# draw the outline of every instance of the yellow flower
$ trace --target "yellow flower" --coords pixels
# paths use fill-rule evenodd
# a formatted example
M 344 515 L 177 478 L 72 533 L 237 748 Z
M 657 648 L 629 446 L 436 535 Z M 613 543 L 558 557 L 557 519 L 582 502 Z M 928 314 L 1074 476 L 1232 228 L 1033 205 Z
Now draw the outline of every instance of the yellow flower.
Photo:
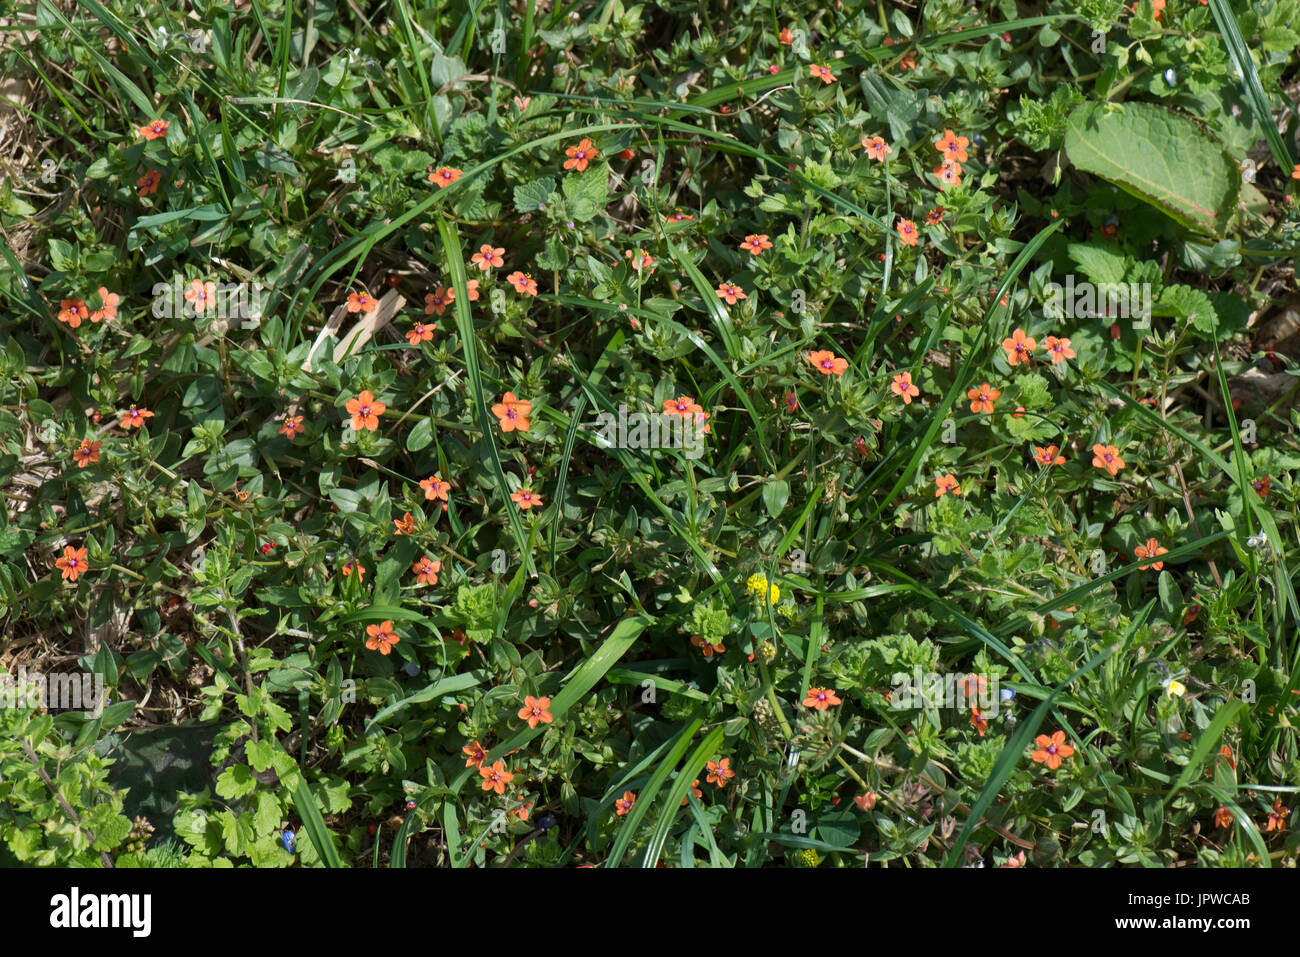
M 1180 682 L 1175 679 L 1169 679 L 1165 685 L 1167 692 L 1170 696 L 1182 696 L 1186 694 L 1186 687 Z
M 765 594 L 769 603 L 774 606 L 780 601 L 780 588 L 774 583 L 770 584 L 765 576 L 760 573 L 756 573 L 747 580 L 747 589 L 761 600 Z

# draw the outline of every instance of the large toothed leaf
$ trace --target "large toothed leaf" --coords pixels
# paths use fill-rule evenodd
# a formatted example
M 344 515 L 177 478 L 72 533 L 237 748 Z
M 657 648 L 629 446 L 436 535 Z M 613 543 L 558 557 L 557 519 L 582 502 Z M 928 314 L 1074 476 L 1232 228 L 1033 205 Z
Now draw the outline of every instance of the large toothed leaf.
M 1223 145 L 1190 118 L 1152 104 L 1134 103 L 1106 106 L 1088 102 L 1073 112 L 1068 121 L 1064 148 L 1075 166 L 1098 176 L 1153 205 L 1185 227 L 1222 237 L 1239 196 L 1241 173 Z

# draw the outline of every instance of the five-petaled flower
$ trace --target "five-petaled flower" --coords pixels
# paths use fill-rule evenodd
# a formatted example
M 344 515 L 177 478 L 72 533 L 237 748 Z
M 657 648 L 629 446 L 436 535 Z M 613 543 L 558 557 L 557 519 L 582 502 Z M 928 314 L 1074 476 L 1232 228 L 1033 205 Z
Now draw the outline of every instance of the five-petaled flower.
M 434 327 L 423 323 L 418 322 L 404 334 L 411 345 L 416 346 L 423 341 L 431 341 L 433 337 L 433 331 Z
M 99 450 L 102 446 L 102 442 L 85 438 L 73 452 L 73 457 L 79 468 L 84 468 L 88 465 L 99 461 Z
M 778 35 L 778 40 L 781 45 L 793 45 L 794 37 L 793 31 L 789 28 L 783 28 Z
M 61 570 L 63 579 L 75 582 L 80 574 L 88 571 L 87 552 L 86 547 L 76 548 L 69 546 L 65 546 L 64 555 L 55 561 L 55 566 Z
M 566 170 L 576 170 L 581 173 L 588 168 L 589 162 L 599 155 L 599 152 L 588 138 L 583 138 L 577 145 L 568 147 L 565 151 L 567 158 L 562 166 Z
M 524 706 L 518 711 L 517 716 L 521 719 L 527 721 L 530 728 L 535 728 L 539 723 L 548 724 L 553 722 L 553 716 L 548 709 L 551 702 L 550 698 L 545 696 L 537 697 L 526 695 Z
M 934 143 L 935 148 L 943 155 L 944 159 L 957 163 L 965 163 L 968 159 L 966 148 L 969 144 L 969 139 L 964 136 L 956 136 L 952 129 L 945 129 L 941 138 Z
M 184 294 L 184 299 L 190 303 L 195 313 L 201 313 L 216 307 L 216 287 L 214 282 L 192 279 L 189 287 Z
M 910 405 L 913 398 L 919 396 L 919 389 L 913 382 L 910 370 L 893 375 L 890 390 L 895 396 L 901 397 L 905 405 Z
M 805 354 L 805 359 L 815 368 L 824 375 L 831 375 L 842 376 L 848 367 L 848 361 L 844 358 L 835 356 L 832 352 L 825 350 L 820 350 Z
M 479 772 L 482 778 L 482 787 L 484 791 L 495 791 L 497 795 L 504 794 L 507 783 L 513 780 L 514 775 L 505 769 L 503 760 L 497 760 L 491 766 L 479 765 Z
M 157 119 L 139 128 L 138 131 L 147 140 L 153 140 L 159 138 L 165 137 L 169 126 L 168 122 L 161 119 Z
M 1064 464 L 1066 460 L 1064 456 L 1058 455 L 1058 447 L 1054 445 L 1050 445 L 1045 448 L 1036 446 L 1033 447 L 1033 455 L 1035 460 L 1042 466 L 1055 466 Z
M 937 498 L 949 493 L 956 495 L 961 495 L 962 491 L 954 475 L 949 473 L 935 478 L 936 489 L 935 496 Z
M 1216 827 L 1225 829 L 1231 827 L 1235 820 L 1234 815 L 1230 812 L 1226 806 L 1221 806 L 1215 811 L 1214 820 Z
M 306 431 L 303 425 L 304 417 L 285 414 L 283 418 L 279 433 L 284 435 L 292 440 L 298 432 Z
M 480 767 L 486 757 L 487 753 L 477 739 L 470 744 L 462 747 L 462 752 L 467 758 L 465 767 Z
M 728 780 L 735 777 L 735 771 L 729 767 L 730 761 L 729 756 L 716 761 L 712 760 L 708 761 L 706 766 L 709 773 L 706 777 L 706 781 L 719 787 L 725 787 Z
M 543 505 L 543 502 L 539 495 L 530 489 L 522 489 L 511 493 L 510 497 L 518 506 L 522 510 L 526 511 L 533 507 L 539 507 Z
M 1067 338 L 1059 338 L 1055 336 L 1047 336 L 1043 341 L 1043 345 L 1050 355 L 1052 364 L 1057 365 L 1066 360 L 1075 358 L 1076 354 L 1071 347 L 1071 340 Z
M 138 195 L 142 197 L 156 193 L 161 182 L 161 173 L 155 170 L 147 169 L 144 175 L 139 178 L 136 182 L 138 189 Z
M 393 631 L 393 621 L 385 620 L 380 625 L 370 624 L 366 629 L 368 636 L 364 646 L 370 650 L 379 650 L 381 654 L 386 656 L 391 653 L 392 646 L 400 642 L 400 637 Z
M 1135 557 L 1139 559 L 1151 559 L 1167 553 L 1168 549 L 1160 546 L 1156 538 L 1152 537 L 1143 545 L 1137 546 L 1134 551 Z M 1147 565 L 1140 565 L 1138 570 L 1145 570 L 1151 568 L 1157 571 L 1163 570 L 1164 561 L 1157 561 Z
M 960 186 L 962 183 L 962 169 L 959 164 L 945 160 L 942 164 L 933 171 L 935 176 L 940 180 L 943 185 L 941 188 L 945 189 L 949 186 Z
M 535 296 L 538 295 L 538 283 L 529 275 L 519 271 L 514 271 L 506 277 L 506 281 L 511 284 L 517 293 Z
M 941 206 L 926 212 L 925 220 L 926 224 L 932 226 L 938 225 L 942 221 L 945 211 Z
M 1265 829 L 1267 831 L 1272 831 L 1276 830 L 1280 832 L 1285 830 L 1285 821 L 1290 812 L 1289 809 L 1285 809 L 1282 804 L 1282 798 L 1279 796 L 1274 803 L 1268 817 Z
M 841 699 L 836 695 L 834 688 L 810 687 L 803 704 L 808 707 L 823 711 L 834 705 L 838 705 L 842 703 Z
M 449 501 L 448 492 L 451 487 L 449 483 L 444 482 L 439 476 L 435 475 L 420 481 L 419 485 L 424 491 L 426 500 L 436 500 L 440 499 L 445 502 Z
M 983 382 L 980 387 L 968 390 L 967 396 L 971 401 L 971 412 L 978 413 L 991 414 L 994 410 L 994 403 L 1002 394 L 999 390 L 993 389 L 988 382 Z
M 916 226 L 914 222 L 900 217 L 896 225 L 896 230 L 903 245 L 910 246 L 916 246 L 918 241 L 918 235 Z
M 379 417 L 388 409 L 384 403 L 376 399 L 369 390 L 363 390 L 357 398 L 348 400 L 345 406 L 347 413 L 351 415 L 351 422 L 353 430 L 357 432 L 365 430 L 373 431 L 379 429 Z
M 1036 340 L 1027 336 L 1022 328 L 1016 328 L 1012 336 L 1003 340 L 1002 347 L 1006 352 L 1006 358 L 1009 365 L 1013 367 L 1019 364 L 1029 362 L 1037 345 Z
M 632 267 L 639 272 L 650 269 L 654 266 L 655 259 L 647 252 L 638 248 L 635 253 L 631 250 L 625 250 L 624 257 L 631 260 Z
M 1074 752 L 1074 747 L 1065 743 L 1065 733 L 1061 730 L 1056 730 L 1051 737 L 1045 734 L 1038 735 L 1035 740 L 1036 748 L 1030 756 L 1035 763 L 1045 763 L 1049 769 L 1054 770 L 1060 766 L 1063 759 L 1071 756 Z
M 100 286 L 97 291 L 102 304 L 100 308 L 91 311 L 89 318 L 92 323 L 97 323 L 104 319 L 111 320 L 115 319 L 117 314 L 117 307 L 120 301 L 120 296 L 109 291 L 106 287 Z
M 749 234 L 739 246 L 741 250 L 749 252 L 755 256 L 760 255 L 763 250 L 773 248 L 773 244 L 769 240 L 768 234 Z
M 415 527 L 415 521 L 411 513 L 407 511 L 402 518 L 393 520 L 395 526 L 394 535 L 400 536 L 413 534 Z
M 82 321 L 89 318 L 90 311 L 83 300 L 77 299 L 63 299 L 60 303 L 60 311 L 57 316 L 58 320 L 67 324 L 74 329 L 79 327 Z
M 349 560 L 342 566 L 342 574 L 346 577 L 350 577 L 354 571 L 357 575 L 358 581 L 362 581 L 367 570 L 365 566 L 358 560 Z
M 1094 444 L 1092 448 L 1094 455 L 1092 463 L 1095 467 L 1106 469 L 1113 478 L 1126 464 L 1120 457 L 1118 449 L 1113 445 Z
M 438 581 L 438 574 L 441 570 L 442 563 L 427 556 L 423 556 L 412 565 L 412 570 L 417 576 L 417 583 L 421 584 L 436 585 Z
M 873 137 L 865 137 L 861 140 L 861 144 L 865 150 L 868 157 L 873 160 L 883 162 L 892 151 L 892 147 L 888 146 L 882 136 L 877 135 Z
M 616 814 L 621 817 L 631 810 L 636 800 L 636 794 L 629 790 L 624 793 L 615 803 Z
M 347 298 L 347 312 L 352 313 L 363 311 L 367 314 L 376 311 L 378 303 L 374 298 L 363 292 L 361 293 L 351 293 Z
M 834 82 L 836 78 L 831 71 L 829 66 L 816 64 L 810 64 L 809 70 L 811 78 L 821 79 L 824 84 L 829 84 Z
M 430 173 L 428 177 L 429 181 L 435 183 L 441 188 L 445 188 L 449 186 L 460 178 L 462 174 L 461 169 L 444 166 Z
M 501 403 L 494 404 L 491 408 L 492 414 L 498 418 L 500 427 L 503 433 L 514 431 L 527 432 L 530 428 L 530 421 L 528 417 L 531 413 L 532 406 L 530 402 L 517 399 L 513 392 L 506 392 Z
M 668 222 L 676 223 L 686 221 L 693 221 L 695 217 L 677 210 L 670 214 L 666 218 Z
M 677 415 L 683 417 L 692 416 L 698 412 L 702 412 L 703 408 L 697 404 L 692 396 L 681 396 L 674 399 L 665 400 L 663 404 L 663 413 L 670 415 Z
M 481 271 L 485 272 L 494 267 L 500 267 L 504 265 L 503 255 L 505 251 L 503 247 L 495 248 L 490 244 L 482 244 L 479 251 L 471 255 L 471 262 L 477 265 Z
M 977 731 L 980 737 L 984 736 L 989 726 L 987 719 L 985 718 L 978 707 L 972 705 L 970 720 L 972 725 Z
M 433 292 L 425 295 L 425 315 L 436 314 L 441 315 L 445 313 L 446 309 L 454 300 L 454 290 L 438 285 Z
M 123 413 L 120 423 L 121 427 L 125 429 L 136 428 L 143 426 L 148 418 L 154 417 L 155 413 L 133 404 Z
M 732 283 L 720 283 L 715 291 L 718 297 L 723 299 L 730 305 L 734 305 L 738 300 L 747 299 L 747 296 L 739 285 Z

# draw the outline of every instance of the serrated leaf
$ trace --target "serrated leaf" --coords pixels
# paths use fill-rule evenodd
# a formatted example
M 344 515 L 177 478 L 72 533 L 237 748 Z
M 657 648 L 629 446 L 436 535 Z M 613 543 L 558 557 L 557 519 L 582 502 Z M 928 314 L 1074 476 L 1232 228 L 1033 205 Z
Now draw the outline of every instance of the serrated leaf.
M 1074 165 L 1106 180 L 1145 201 L 1188 228 L 1222 237 L 1239 196 L 1241 178 L 1237 167 L 1222 144 L 1190 118 L 1162 107 L 1143 103 L 1125 103 L 1114 107 L 1088 102 L 1069 115 L 1064 147 Z

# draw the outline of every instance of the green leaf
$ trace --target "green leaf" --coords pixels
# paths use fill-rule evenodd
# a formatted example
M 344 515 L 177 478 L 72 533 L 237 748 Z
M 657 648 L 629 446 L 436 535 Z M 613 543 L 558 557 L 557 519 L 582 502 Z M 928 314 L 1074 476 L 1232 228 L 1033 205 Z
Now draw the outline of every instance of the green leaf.
M 302 825 L 318 854 L 327 867 L 334 868 L 341 867 L 340 859 L 332 841 L 332 836 L 326 827 L 318 804 L 305 779 L 300 777 L 299 782 L 294 792 L 294 804 L 302 821 Z
M 549 201 L 551 194 L 556 190 L 556 181 L 550 177 L 544 177 L 515 187 L 513 193 L 514 202 L 519 212 L 524 213 L 533 213 L 539 211 Z
M 568 175 L 563 181 L 562 190 L 567 202 L 567 209 L 575 222 L 587 222 L 603 211 L 608 199 L 608 187 L 609 169 L 606 164 L 600 163 L 581 173 Z
M 769 515 L 773 518 L 779 517 L 789 498 L 789 484 L 783 480 L 774 480 L 764 484 L 762 488 L 762 498 Z
M 1153 104 L 1131 103 L 1104 106 L 1088 102 L 1069 115 L 1064 148 L 1073 164 L 1106 180 L 1145 201 L 1188 228 L 1221 237 L 1238 200 L 1241 174 L 1223 144 L 1186 116 Z

